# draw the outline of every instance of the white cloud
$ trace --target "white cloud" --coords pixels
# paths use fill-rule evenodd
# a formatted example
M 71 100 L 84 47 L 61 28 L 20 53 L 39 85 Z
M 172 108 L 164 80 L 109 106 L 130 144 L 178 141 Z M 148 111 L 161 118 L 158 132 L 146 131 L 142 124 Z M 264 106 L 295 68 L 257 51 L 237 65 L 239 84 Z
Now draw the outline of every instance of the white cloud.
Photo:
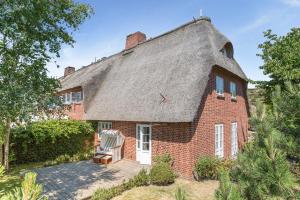
M 294 7 L 299 6 L 300 6 L 300 0 L 281 0 L 282 2 L 286 4 L 292 6 L 296 6 Z
M 266 24 L 271 21 L 271 15 L 264 15 L 262 16 L 261 16 L 248 24 L 242 27 L 238 30 L 238 33 L 245 33 L 256 29 Z

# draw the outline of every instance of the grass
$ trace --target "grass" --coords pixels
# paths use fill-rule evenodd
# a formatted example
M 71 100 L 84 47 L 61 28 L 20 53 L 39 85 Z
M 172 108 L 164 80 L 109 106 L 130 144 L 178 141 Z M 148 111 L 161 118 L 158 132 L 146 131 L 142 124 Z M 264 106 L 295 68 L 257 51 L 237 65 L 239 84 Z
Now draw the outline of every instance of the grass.
M 169 186 L 152 186 L 154 185 L 148 186 L 135 188 L 131 190 L 125 192 L 121 195 L 112 200 L 137 200 L 135 199 L 144 200 L 175 200 L 175 192 L 178 187 L 181 187 L 187 194 L 187 199 L 192 200 L 213 200 L 215 191 L 218 187 L 218 181 L 211 181 L 213 180 L 199 182 L 182 179 L 178 178 L 180 179 L 176 179 L 175 183 Z
M 35 168 L 39 168 L 44 166 L 44 163 L 42 162 L 38 162 L 40 163 L 33 163 L 18 165 L 12 165 L 10 166 L 10 170 L 4 174 L 4 176 L 0 178 L 0 197 L 4 194 L 10 191 L 12 191 L 12 189 L 18 186 L 20 186 L 21 180 L 20 174 L 22 171 L 29 170 Z

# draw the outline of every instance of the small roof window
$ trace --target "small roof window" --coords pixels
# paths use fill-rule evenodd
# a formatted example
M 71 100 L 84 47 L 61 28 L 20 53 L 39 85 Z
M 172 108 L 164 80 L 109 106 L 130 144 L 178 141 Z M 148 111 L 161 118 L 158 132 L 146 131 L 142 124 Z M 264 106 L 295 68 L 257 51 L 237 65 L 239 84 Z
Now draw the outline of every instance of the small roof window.
M 226 43 L 222 49 L 220 50 L 223 55 L 231 59 L 233 58 L 233 47 L 231 43 Z

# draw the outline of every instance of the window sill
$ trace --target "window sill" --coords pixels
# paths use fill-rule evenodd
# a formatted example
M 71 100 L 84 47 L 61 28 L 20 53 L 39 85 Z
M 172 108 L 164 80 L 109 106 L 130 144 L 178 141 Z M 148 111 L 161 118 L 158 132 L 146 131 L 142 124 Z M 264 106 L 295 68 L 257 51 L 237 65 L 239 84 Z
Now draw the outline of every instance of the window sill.
M 220 94 L 217 94 L 217 99 L 225 100 L 225 96 Z
M 237 102 L 237 98 L 235 98 L 231 97 L 231 101 L 233 102 Z

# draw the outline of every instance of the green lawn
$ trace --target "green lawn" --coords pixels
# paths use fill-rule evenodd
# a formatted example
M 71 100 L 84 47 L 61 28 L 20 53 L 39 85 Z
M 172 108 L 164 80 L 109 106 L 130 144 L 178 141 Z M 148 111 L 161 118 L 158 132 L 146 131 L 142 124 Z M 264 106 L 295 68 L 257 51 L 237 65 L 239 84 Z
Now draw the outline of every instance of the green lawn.
M 29 170 L 35 168 L 43 167 L 44 163 L 42 162 L 38 163 L 34 163 L 18 165 L 12 165 L 10 170 L 4 174 L 4 176 L 0 178 L 0 197 L 5 193 L 12 190 L 14 187 L 19 186 L 20 186 L 21 181 L 20 174 L 22 171 Z
M 187 195 L 187 199 L 192 200 L 214 200 L 214 193 L 217 188 L 219 184 L 218 181 L 214 181 L 212 180 L 199 182 L 182 179 L 178 178 L 174 184 L 167 186 L 153 186 L 153 185 L 142 187 L 134 188 L 130 190 L 125 192 L 121 195 L 112 200 L 137 200 L 135 199 L 144 200 L 175 200 L 175 192 L 178 187 L 180 187 L 186 191 Z

